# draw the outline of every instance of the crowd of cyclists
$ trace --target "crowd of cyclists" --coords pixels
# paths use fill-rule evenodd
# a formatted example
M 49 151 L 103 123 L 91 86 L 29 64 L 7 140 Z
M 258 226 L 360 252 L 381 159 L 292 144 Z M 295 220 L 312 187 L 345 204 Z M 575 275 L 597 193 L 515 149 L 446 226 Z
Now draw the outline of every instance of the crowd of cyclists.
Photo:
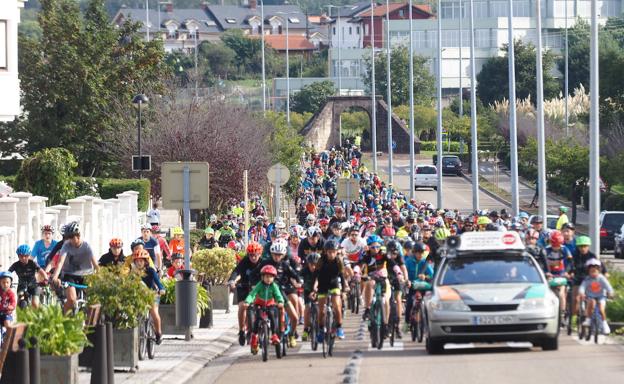
M 381 285 L 383 298 L 383 335 L 389 334 L 390 297 L 396 303 L 399 319 L 392 327 L 398 339 L 408 328 L 412 309 L 430 285 L 442 257 L 446 239 L 451 236 L 473 231 L 517 231 L 526 243 L 526 249 L 540 265 L 549 281 L 563 281 L 552 286 L 559 294 L 562 312 L 568 308 L 566 300 L 573 299 L 571 315 L 578 313 L 578 305 L 588 299 L 586 322 L 597 304 L 604 320 L 606 299 L 613 295 L 605 265 L 589 249 L 592 240 L 586 236 L 577 236 L 575 225 L 560 219 L 559 229 L 546 229 L 542 217 L 524 212 L 513 218 L 506 210 L 463 213 L 453 209 L 444 209 L 410 198 L 382 180 L 362 164 L 360 151 L 353 145 L 312 154 L 301 162 L 301 179 L 295 202 L 297 223 L 289 225 L 281 218 L 270 223 L 261 198 L 253 197 L 248 208 L 254 218 L 252 226 L 246 232 L 242 219 L 245 207 L 243 203 L 234 204 L 230 212 L 222 217 L 210 216 L 202 238 L 193 250 L 200 248 L 228 247 L 242 254 L 227 283 L 237 296 L 240 345 L 249 344 L 253 354 L 259 351 L 257 312 L 266 309 L 271 321 L 271 343 L 278 345 L 285 328 L 290 330 L 286 341 L 290 348 L 313 337 L 321 344 L 327 336 L 344 339 L 344 303 L 353 287 L 361 286 L 363 291 L 354 298 L 363 308 L 363 319 L 368 319 L 376 286 Z M 127 271 L 137 270 L 142 274 L 144 282 L 158 294 L 162 294 L 161 277 L 176 278 L 175 270 L 183 268 L 184 241 L 182 228 L 172 228 L 170 242 L 159 230 L 159 214 L 153 208 L 139 238 L 130 245 L 131 255 L 125 256 L 121 239 L 111 239 L 109 251 L 97 260 L 88 244 L 81 239 L 80 225 L 75 222 L 63 226 L 61 241 L 54 241 L 55 228 L 47 225 L 42 228 L 42 238 L 32 248 L 25 243 L 17 248 L 19 260 L 6 271 L 0 273 L 0 319 L 6 326 L 12 321 L 17 299 L 10 289 L 15 274 L 18 278 L 17 291 L 37 307 L 42 282 L 50 282 L 59 289 L 65 311 L 71 311 L 76 305 L 76 287 L 84 287 L 84 277 L 102 267 L 122 264 Z M 344 177 L 358 179 L 360 187 L 360 199 L 347 203 L 337 201 L 337 180 Z M 151 312 L 158 342 L 162 339 L 157 299 Z M 328 309 L 332 312 L 334 323 L 331 330 L 324 327 Z M 318 316 L 310 316 L 313 302 L 319 308 Z M 605 320 L 602 327 L 605 334 L 610 332 Z

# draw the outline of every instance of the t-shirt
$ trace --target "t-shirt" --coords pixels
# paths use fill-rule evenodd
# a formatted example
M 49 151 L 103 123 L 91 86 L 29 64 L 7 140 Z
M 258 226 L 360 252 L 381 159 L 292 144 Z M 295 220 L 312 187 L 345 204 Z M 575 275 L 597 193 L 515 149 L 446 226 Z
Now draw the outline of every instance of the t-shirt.
M 169 248 L 172 253 L 177 253 L 184 254 L 185 252 L 184 247 L 185 249 L 184 239 L 180 239 L 172 238 L 169 244 Z
M 46 248 L 43 240 L 39 240 L 35 242 L 32 252 L 32 255 L 39 266 L 43 268 L 46 266 L 48 257 L 54 248 L 57 243 L 57 240 L 52 240 L 48 248 Z
M 359 236 L 354 244 L 349 236 L 342 241 L 341 246 L 343 248 L 348 259 L 353 262 L 358 262 L 361 255 L 364 251 L 366 247 L 366 241 Z
M 80 276 L 91 274 L 93 271 L 91 262 L 93 257 L 93 253 L 91 248 L 87 242 L 83 241 L 79 247 L 75 247 L 69 242 L 65 242 L 60 251 L 61 256 L 66 255 L 64 263 L 62 267 L 62 272 L 69 275 Z
M 148 222 L 151 224 L 159 224 L 160 222 L 160 213 L 158 209 L 153 209 L 149 211 L 146 214 Z
M 144 249 L 147 250 L 149 254 L 152 261 L 156 262 L 156 254 L 161 253 L 160 247 L 159 243 L 157 239 L 153 237 L 149 237 L 148 241 L 144 241 Z M 142 236 L 138 238 L 142 240 Z
M 9 272 L 15 272 L 19 278 L 18 287 L 18 291 L 23 289 L 37 284 L 36 279 L 36 274 L 39 269 L 41 269 L 31 258 L 25 265 L 19 261 L 16 262 L 9 267 Z
M 579 289 L 579 294 L 584 294 L 591 298 L 604 298 L 607 294 L 612 295 L 614 291 L 612 287 L 604 275 L 601 274 L 594 278 L 587 276 L 581 285 Z

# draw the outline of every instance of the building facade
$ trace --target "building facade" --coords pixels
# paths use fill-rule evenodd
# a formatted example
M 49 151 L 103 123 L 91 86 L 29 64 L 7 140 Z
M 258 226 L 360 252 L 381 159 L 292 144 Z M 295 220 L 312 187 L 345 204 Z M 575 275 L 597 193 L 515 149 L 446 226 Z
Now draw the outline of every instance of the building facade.
M 0 121 L 12 121 L 21 113 L 20 104 L 20 90 L 18 74 L 18 25 L 20 21 L 20 9 L 23 8 L 25 0 L 4 0 L 0 2 Z

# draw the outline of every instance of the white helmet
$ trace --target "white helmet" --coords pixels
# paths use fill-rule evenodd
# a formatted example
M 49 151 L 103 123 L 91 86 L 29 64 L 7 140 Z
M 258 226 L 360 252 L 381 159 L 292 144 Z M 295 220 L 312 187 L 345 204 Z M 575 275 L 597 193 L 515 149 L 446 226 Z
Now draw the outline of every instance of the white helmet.
M 286 228 L 286 224 L 281 218 L 276 221 L 275 226 L 278 229 L 282 229 Z
M 277 239 L 271 244 L 270 249 L 270 253 L 273 254 L 278 254 L 285 255 L 287 252 L 287 244 L 282 240 L 284 239 Z

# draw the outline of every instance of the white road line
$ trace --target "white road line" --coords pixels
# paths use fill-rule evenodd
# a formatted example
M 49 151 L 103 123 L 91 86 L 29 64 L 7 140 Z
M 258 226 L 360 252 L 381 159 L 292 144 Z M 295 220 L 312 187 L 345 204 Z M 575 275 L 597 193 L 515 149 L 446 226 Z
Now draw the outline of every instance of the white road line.
M 403 342 L 394 341 L 394 346 L 390 346 L 387 340 L 385 340 L 383 347 L 381 351 L 400 351 L 404 350 L 404 346 Z M 376 348 L 374 348 L 370 346 L 370 344 L 369 343 L 368 350 L 369 352 L 376 351 L 380 351 Z

